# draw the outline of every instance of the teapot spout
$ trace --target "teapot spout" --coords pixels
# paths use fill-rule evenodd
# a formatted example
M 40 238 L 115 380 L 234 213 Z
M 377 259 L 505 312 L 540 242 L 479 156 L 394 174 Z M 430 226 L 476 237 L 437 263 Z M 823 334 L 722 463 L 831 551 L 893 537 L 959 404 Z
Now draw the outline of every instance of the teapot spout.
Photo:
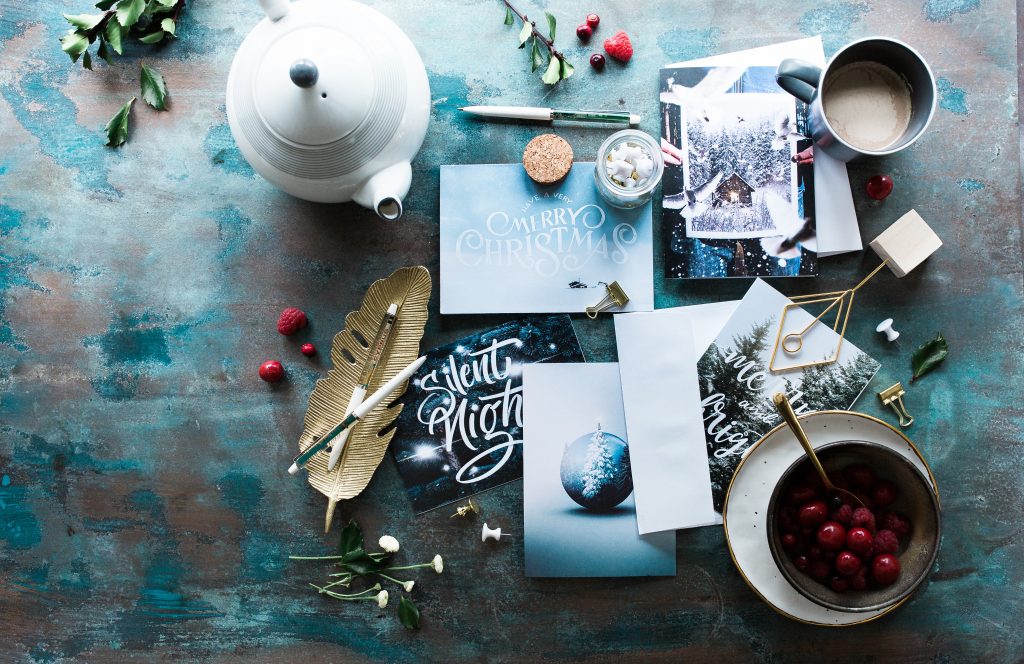
M 386 168 L 372 176 L 352 197 L 355 202 L 376 212 L 381 218 L 389 221 L 398 219 L 403 214 L 402 200 L 408 192 L 411 185 L 412 172 L 410 163 L 406 161 L 395 164 Z

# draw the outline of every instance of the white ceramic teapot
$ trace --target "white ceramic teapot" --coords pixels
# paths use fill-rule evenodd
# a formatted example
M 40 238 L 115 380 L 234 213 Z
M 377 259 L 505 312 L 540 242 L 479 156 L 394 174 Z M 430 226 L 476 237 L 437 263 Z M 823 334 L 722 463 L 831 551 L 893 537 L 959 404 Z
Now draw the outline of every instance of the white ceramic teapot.
M 430 90 L 425 68 L 412 42 L 392 21 L 374 9 L 350 0 L 259 0 L 267 16 L 245 38 L 234 59 L 228 79 L 226 108 L 230 127 L 242 154 L 260 175 L 291 195 L 318 202 L 354 201 L 377 212 L 383 219 L 396 219 L 402 215 L 402 200 L 411 186 L 411 161 L 423 142 L 430 114 Z

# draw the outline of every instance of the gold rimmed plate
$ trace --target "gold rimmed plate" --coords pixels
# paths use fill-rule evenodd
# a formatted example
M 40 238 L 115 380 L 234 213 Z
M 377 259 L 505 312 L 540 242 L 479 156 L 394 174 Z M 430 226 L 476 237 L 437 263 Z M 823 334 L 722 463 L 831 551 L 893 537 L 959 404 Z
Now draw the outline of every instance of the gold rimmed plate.
M 741 575 L 755 593 L 779 613 L 800 622 L 823 626 L 849 626 L 871 621 L 897 608 L 902 602 L 881 610 L 865 612 L 846 612 L 824 607 L 806 598 L 790 585 L 776 564 L 769 549 L 766 524 L 768 503 L 776 484 L 787 468 L 803 455 L 803 450 L 787 426 L 781 424 L 770 431 L 750 448 L 737 468 L 728 489 L 723 510 L 725 535 L 730 554 Z M 814 448 L 844 440 L 863 440 L 893 449 L 922 471 L 938 496 L 938 488 L 930 468 L 918 450 L 906 436 L 885 422 L 864 414 L 845 411 L 823 411 L 802 416 L 800 420 Z

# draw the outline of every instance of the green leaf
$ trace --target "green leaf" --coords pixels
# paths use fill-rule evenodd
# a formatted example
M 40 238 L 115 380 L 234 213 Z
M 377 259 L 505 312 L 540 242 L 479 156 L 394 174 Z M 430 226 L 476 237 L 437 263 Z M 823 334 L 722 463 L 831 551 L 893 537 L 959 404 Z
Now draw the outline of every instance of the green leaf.
M 64 18 L 70 23 L 77 28 L 88 31 L 96 27 L 104 19 L 104 14 L 85 14 L 75 15 L 63 14 Z
M 574 67 L 570 64 L 563 58 L 560 65 L 560 79 L 563 80 L 568 78 L 572 75 L 574 71 Z
M 357 575 L 362 575 L 371 574 L 382 570 L 387 566 L 389 558 L 382 558 L 379 560 L 372 557 L 361 548 L 346 553 L 338 564 L 344 570 Z
M 510 8 L 506 5 L 506 10 L 504 22 L 504 25 L 514 25 L 514 17 L 512 12 Z
M 520 43 L 520 49 L 524 46 L 532 34 L 532 25 L 529 21 L 524 21 L 523 26 L 519 35 Z
M 92 70 L 92 57 L 87 50 L 83 55 L 82 65 L 85 69 Z
M 363 537 L 361 529 L 354 520 L 351 520 L 344 528 L 341 533 L 339 548 L 339 553 L 346 554 L 357 549 L 362 550 L 363 544 Z
M 544 62 L 543 53 L 536 37 L 534 37 L 532 46 L 531 65 L 531 71 L 535 71 L 539 67 L 543 66 Z
M 555 40 L 556 30 L 556 21 L 552 14 L 545 12 L 545 17 L 546 15 L 549 31 L 549 38 L 552 42 Z
M 560 63 L 559 59 L 555 57 L 551 57 L 546 70 L 542 77 L 542 81 L 546 84 L 553 85 L 559 82 L 560 78 Z
M 132 106 L 137 99 L 134 97 L 124 104 L 107 124 L 105 129 L 108 139 L 106 146 L 117 147 L 125 143 L 128 137 L 129 125 L 129 117 Z
M 141 93 L 144 101 L 152 107 L 161 111 L 166 110 L 166 98 L 167 92 L 165 82 L 161 74 L 155 69 L 143 64 L 141 67 Z
M 174 20 L 170 18 L 166 18 L 161 21 L 161 28 L 167 33 L 171 35 L 175 35 L 176 25 Z
M 935 338 L 926 342 L 919 347 L 914 353 L 911 360 L 913 372 L 911 383 L 928 373 L 945 360 L 948 355 L 948 343 L 939 332 Z
M 110 9 L 118 0 L 101 0 L 95 3 L 95 5 L 97 8 L 105 11 Z
M 161 41 L 164 37 L 166 33 L 161 30 L 157 30 L 156 32 L 150 33 L 143 36 L 139 38 L 139 41 L 146 44 L 155 44 Z
M 122 38 L 124 30 L 120 24 L 115 21 L 109 21 L 106 25 L 104 32 L 104 36 L 109 43 L 112 49 L 118 54 L 122 54 Z
M 79 33 L 75 30 L 70 30 L 60 39 L 62 50 L 67 53 L 73 62 L 76 62 L 83 52 L 85 52 L 89 45 L 88 37 Z
M 118 0 L 116 14 L 117 21 L 125 28 L 129 28 L 135 25 L 139 18 L 147 6 L 145 0 Z
M 157 4 L 161 5 L 166 8 L 171 9 L 177 4 L 177 0 L 154 0 Z
M 99 44 L 97 52 L 97 55 L 108 63 L 112 63 L 111 57 L 108 46 L 106 41 L 101 37 L 99 40 Z
M 403 595 L 399 600 L 398 615 L 403 626 L 410 630 L 414 630 L 419 629 L 420 612 L 413 602 Z

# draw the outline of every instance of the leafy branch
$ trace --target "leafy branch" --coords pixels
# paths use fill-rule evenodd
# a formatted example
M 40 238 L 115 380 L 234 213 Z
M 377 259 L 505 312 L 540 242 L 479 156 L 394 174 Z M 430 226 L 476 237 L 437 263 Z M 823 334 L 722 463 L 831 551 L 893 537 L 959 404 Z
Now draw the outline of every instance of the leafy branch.
M 88 49 L 94 43 L 98 42 L 96 56 L 110 63 L 112 59 L 112 53 L 123 54 L 123 44 L 126 37 L 132 37 L 145 44 L 155 44 L 174 37 L 181 12 L 185 6 L 186 0 L 99 0 L 94 6 L 102 12 L 95 14 L 63 15 L 73 27 L 60 39 L 62 50 L 67 53 L 73 62 L 78 62 L 80 57 L 84 68 L 92 70 L 93 58 Z
M 570 77 L 575 68 L 568 62 L 563 54 L 555 48 L 554 43 L 556 32 L 556 20 L 550 13 L 544 12 L 548 29 L 547 37 L 538 30 L 535 21 L 531 21 L 526 15 L 520 12 L 507 0 L 502 0 L 505 7 L 505 15 L 504 24 L 510 26 L 515 24 L 515 18 L 518 17 L 522 24 L 519 36 L 520 43 L 519 49 L 526 48 L 529 42 L 528 52 L 531 64 L 531 71 L 535 71 L 546 63 L 542 47 L 547 50 L 547 64 L 542 79 L 545 84 L 552 85 Z

